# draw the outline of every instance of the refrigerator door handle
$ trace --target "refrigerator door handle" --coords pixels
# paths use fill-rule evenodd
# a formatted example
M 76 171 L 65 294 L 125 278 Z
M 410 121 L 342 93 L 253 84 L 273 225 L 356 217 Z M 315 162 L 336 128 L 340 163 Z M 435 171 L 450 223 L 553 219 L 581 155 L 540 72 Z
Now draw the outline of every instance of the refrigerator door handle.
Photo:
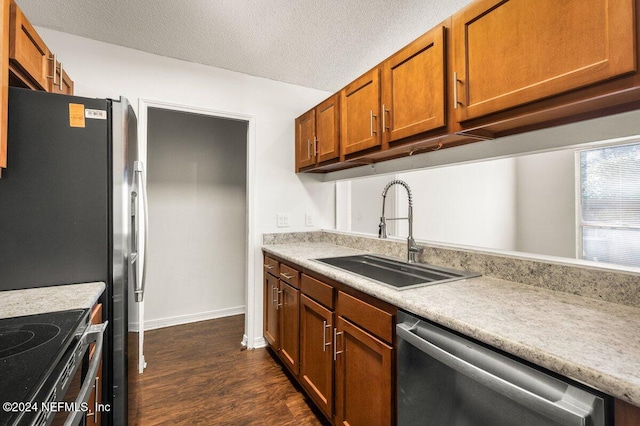
M 139 245 L 138 222 L 138 210 L 137 206 L 138 200 L 138 195 L 137 190 L 134 184 L 131 194 L 131 222 L 133 239 L 132 242 L 132 249 L 130 257 L 130 262 L 133 266 L 135 272 L 137 269 L 137 265 Z M 137 273 L 134 273 L 132 277 L 134 281 L 134 289 L 137 288 Z
M 143 265 L 138 265 L 142 270 L 141 278 L 138 282 L 136 273 L 134 292 L 136 302 L 143 302 L 146 279 L 146 274 L 148 231 L 148 203 L 144 175 L 144 169 L 142 161 L 134 161 L 134 171 L 136 178 L 137 188 L 140 192 L 142 208 L 142 232 L 144 241 L 141 250 L 139 238 L 140 231 L 137 224 L 135 229 L 136 247 L 137 252 L 132 254 L 132 262 L 139 260 Z M 133 198 L 137 197 L 137 193 L 133 192 Z M 142 250 L 141 257 L 138 253 Z

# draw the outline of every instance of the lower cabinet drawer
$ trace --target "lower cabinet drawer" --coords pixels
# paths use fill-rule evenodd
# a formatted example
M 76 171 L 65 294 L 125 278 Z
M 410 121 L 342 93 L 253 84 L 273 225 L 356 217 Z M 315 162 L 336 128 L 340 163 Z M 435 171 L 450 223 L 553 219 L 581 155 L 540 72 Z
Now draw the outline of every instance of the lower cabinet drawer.
M 341 291 L 338 292 L 336 314 L 342 316 L 389 343 L 393 342 L 393 334 L 394 320 L 393 315 L 354 297 Z
M 333 287 L 307 275 L 303 274 L 301 281 L 301 291 L 312 299 L 330 309 L 334 309 L 333 294 Z
M 297 270 L 290 267 L 284 264 L 280 264 L 280 272 L 279 277 L 282 281 L 286 282 L 298 290 L 300 287 L 299 278 L 300 274 Z
M 280 272 L 279 267 L 279 262 L 272 258 L 268 256 L 264 256 L 264 264 L 263 266 L 265 271 L 277 277 L 278 277 Z

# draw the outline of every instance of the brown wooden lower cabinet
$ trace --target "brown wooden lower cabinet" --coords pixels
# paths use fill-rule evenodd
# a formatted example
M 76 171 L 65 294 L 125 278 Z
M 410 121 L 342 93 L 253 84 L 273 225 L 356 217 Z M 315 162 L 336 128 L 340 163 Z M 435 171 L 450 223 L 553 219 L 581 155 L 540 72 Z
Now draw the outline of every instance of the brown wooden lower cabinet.
M 335 401 L 336 408 L 335 425 L 361 426 L 388 425 L 393 424 L 393 405 L 392 372 L 393 348 L 340 316 L 337 320 L 336 358 L 335 375 L 336 396 Z
M 293 373 L 297 375 L 299 371 L 299 292 L 300 291 L 280 280 L 280 294 L 281 296 L 279 308 L 279 335 L 280 341 L 279 354 L 281 359 Z
M 299 382 L 310 397 L 327 418 L 336 425 L 367 426 L 387 426 L 395 424 L 395 402 L 392 378 L 395 374 L 393 341 L 395 321 L 395 308 L 376 299 L 353 290 L 344 290 L 342 285 L 329 279 L 324 282 L 300 272 L 296 265 L 288 265 L 265 255 L 264 284 L 264 337 L 270 346 Z M 273 275 L 274 271 L 279 271 L 280 278 Z
M 278 318 L 277 303 L 279 287 L 279 282 L 277 278 L 269 273 L 264 273 L 264 336 L 269 345 L 277 351 L 278 349 Z
M 282 263 L 265 255 L 264 284 L 264 338 L 282 361 L 293 373 L 306 392 L 326 417 L 336 426 L 387 426 L 396 424 L 395 393 L 395 356 L 394 352 L 396 309 L 390 305 L 327 278 L 321 280 L 299 272 L 302 268 Z M 614 426 L 640 426 L 640 407 L 615 399 Z
M 615 399 L 615 426 L 636 426 L 640 425 L 640 407 L 633 405 L 618 399 Z
M 333 341 L 334 316 L 333 312 L 303 294 L 300 299 L 300 382 L 311 398 L 327 417 L 332 419 L 333 413 Z
M 264 269 L 263 304 L 264 337 L 268 344 L 278 355 L 286 366 L 297 376 L 299 371 L 299 299 L 300 295 L 299 286 L 299 271 L 281 263 L 271 257 L 265 256 L 264 261 Z

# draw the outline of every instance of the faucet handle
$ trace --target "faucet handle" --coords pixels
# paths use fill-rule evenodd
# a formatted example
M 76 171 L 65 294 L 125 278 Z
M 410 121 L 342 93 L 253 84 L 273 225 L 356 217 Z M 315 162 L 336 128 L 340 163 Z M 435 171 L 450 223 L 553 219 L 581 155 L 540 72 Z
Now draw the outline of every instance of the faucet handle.
M 408 244 L 407 249 L 407 263 L 414 263 L 418 261 L 416 258 L 424 252 L 424 248 L 417 245 L 415 241 L 412 237 L 408 237 L 407 240 Z

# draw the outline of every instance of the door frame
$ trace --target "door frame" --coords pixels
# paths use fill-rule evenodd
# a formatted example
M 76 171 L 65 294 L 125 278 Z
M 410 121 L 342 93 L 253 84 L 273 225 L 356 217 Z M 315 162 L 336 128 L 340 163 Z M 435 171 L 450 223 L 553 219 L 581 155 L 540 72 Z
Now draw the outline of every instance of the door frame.
M 255 255 L 257 238 L 255 224 L 255 201 L 256 139 L 256 116 L 168 102 L 142 98 L 138 99 L 138 119 L 139 123 L 138 130 L 139 156 L 147 165 L 147 144 L 148 108 L 155 108 L 179 112 L 191 113 L 219 118 L 243 121 L 248 123 L 247 133 L 246 174 L 246 243 L 245 269 L 247 282 L 245 284 L 245 330 L 242 343 L 245 347 L 253 348 L 260 345 L 260 336 L 256 335 L 254 319 L 257 311 L 256 300 L 256 280 Z M 147 173 L 146 166 L 143 173 Z

